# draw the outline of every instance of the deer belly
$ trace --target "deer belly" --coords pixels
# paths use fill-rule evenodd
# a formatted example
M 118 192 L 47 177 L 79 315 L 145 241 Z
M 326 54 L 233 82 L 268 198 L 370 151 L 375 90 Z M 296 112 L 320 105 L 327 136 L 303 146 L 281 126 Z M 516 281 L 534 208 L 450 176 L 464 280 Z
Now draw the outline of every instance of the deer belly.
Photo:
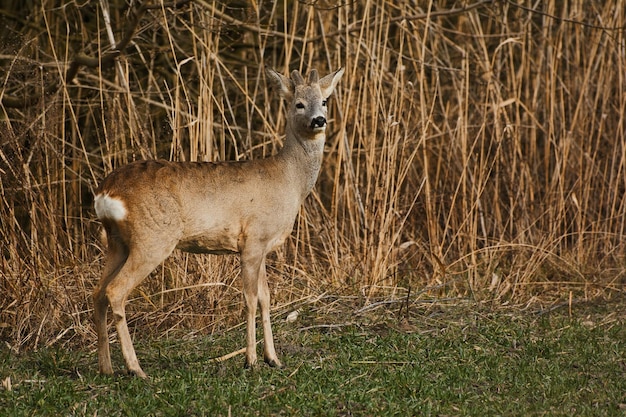
M 231 236 L 209 235 L 211 236 L 203 235 L 199 235 L 180 240 L 176 247 L 176 248 L 186 252 L 195 253 L 218 254 L 229 254 L 238 253 L 237 246 L 237 241 L 233 240 Z

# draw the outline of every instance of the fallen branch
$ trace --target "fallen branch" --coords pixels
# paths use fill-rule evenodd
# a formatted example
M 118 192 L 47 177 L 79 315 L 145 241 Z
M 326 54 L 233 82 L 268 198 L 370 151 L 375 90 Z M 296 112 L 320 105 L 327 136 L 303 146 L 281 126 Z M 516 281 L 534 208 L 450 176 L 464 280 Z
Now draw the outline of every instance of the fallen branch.
M 220 363 L 225 361 L 238 355 L 242 354 L 246 352 L 246 348 L 242 348 L 238 350 L 219 357 L 210 359 L 209 362 L 215 362 Z

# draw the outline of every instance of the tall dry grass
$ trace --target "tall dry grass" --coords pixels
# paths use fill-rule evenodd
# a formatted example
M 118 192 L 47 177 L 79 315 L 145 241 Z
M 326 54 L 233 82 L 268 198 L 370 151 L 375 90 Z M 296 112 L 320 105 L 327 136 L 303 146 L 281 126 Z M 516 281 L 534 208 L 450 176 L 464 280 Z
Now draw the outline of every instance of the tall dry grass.
M 1 25 L 0 222 L 0 337 L 15 349 L 95 340 L 91 327 L 91 292 L 101 269 L 102 251 L 92 208 L 92 193 L 98 182 L 114 168 L 135 159 L 158 157 L 179 160 L 221 160 L 261 158 L 280 149 L 285 115 L 276 94 L 268 91 L 262 68 L 267 64 L 281 70 L 318 68 L 323 73 L 344 65 L 347 71 L 332 101 L 325 159 L 317 187 L 301 211 L 290 241 L 268 261 L 277 314 L 319 294 L 357 295 L 364 304 L 379 296 L 416 302 L 427 297 L 470 297 L 502 303 L 583 299 L 623 292 L 626 185 L 625 2 L 576 1 L 408 1 L 372 0 L 365 2 L 158 2 L 131 10 L 123 0 L 66 3 L 44 0 L 36 4 L 12 0 L 0 7 Z M 130 324 L 138 331 L 171 332 L 181 327 L 207 333 L 233 324 L 243 317 L 236 258 L 174 254 L 135 293 L 129 307 Z M 113 59 L 120 43 L 124 52 Z

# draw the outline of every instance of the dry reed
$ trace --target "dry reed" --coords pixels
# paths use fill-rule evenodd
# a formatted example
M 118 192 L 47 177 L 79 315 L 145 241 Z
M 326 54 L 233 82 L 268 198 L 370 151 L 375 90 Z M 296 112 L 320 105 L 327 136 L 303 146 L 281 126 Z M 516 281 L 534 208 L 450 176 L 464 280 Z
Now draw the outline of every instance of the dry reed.
M 319 68 L 322 74 L 343 65 L 347 72 L 331 104 L 331 121 L 323 169 L 314 194 L 306 201 L 287 246 L 271 257 L 268 267 L 277 306 L 292 306 L 324 293 L 388 298 L 472 297 L 501 303 L 606 296 L 623 291 L 626 190 L 626 46 L 624 36 L 626 2 L 575 1 L 407 1 L 373 0 L 365 2 L 158 2 L 130 11 L 122 0 L 59 3 L 45 0 L 37 5 L 16 0 L 1 5 L 0 138 L 0 337 L 15 349 L 96 340 L 91 329 L 91 292 L 101 268 L 102 250 L 92 208 L 92 193 L 99 180 L 114 168 L 135 159 L 158 157 L 179 160 L 225 160 L 264 157 L 280 148 L 284 115 L 276 95 L 267 90 L 262 68 L 267 64 L 281 70 Z M 236 258 L 174 254 L 136 292 L 129 308 L 130 325 L 139 330 L 165 332 L 183 327 L 209 333 L 242 318 Z M 123 53 L 114 52 L 121 41 Z

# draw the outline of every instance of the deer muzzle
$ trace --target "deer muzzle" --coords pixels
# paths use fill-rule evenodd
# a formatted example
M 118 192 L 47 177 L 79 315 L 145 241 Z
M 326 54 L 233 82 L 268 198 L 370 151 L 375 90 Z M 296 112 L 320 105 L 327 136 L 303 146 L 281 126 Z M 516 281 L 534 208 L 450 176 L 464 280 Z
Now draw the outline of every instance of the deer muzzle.
M 325 117 L 321 116 L 319 116 L 317 117 L 312 119 L 310 127 L 312 129 L 316 129 L 325 127 L 326 123 L 326 121 Z

